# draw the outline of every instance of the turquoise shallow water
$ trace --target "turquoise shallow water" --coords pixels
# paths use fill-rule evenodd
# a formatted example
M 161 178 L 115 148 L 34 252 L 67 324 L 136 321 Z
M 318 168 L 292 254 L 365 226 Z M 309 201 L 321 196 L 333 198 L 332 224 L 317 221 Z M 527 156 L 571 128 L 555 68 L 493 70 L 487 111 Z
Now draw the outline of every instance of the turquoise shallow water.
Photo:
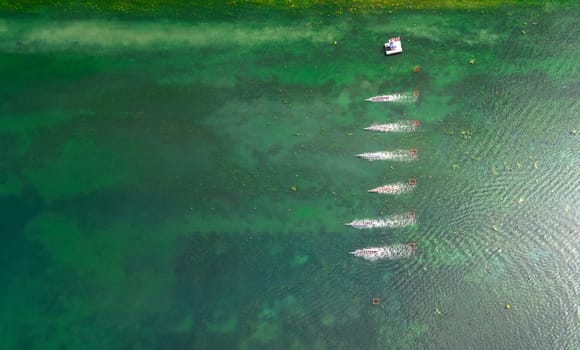
M 549 4 L 541 7 L 508 7 L 481 11 L 429 10 L 362 15 L 320 16 L 320 12 L 275 13 L 248 7 L 230 18 L 217 10 L 188 19 L 149 18 L 90 19 L 85 15 L 30 17 L 4 15 L 0 20 L 0 93 L 0 214 L 2 219 L 0 345 L 3 349 L 493 349 L 577 349 L 580 345 L 578 206 L 580 200 L 579 129 L 578 7 Z M 369 262 L 347 254 L 356 248 L 415 241 L 418 254 L 405 260 Z M 415 210 L 418 224 L 406 228 L 359 231 L 343 225 L 353 219 L 403 214 Z M 417 148 L 418 158 L 409 162 L 367 162 L 353 156 L 362 152 Z M 375 134 L 361 130 L 370 124 L 412 119 L 422 122 L 415 133 Z M 417 178 L 417 188 L 399 196 L 373 196 L 366 192 L 372 187 Z M 363 99 L 383 93 L 408 93 L 421 92 L 415 103 L 370 104 Z M 385 58 L 380 47 L 388 35 L 403 37 L 404 54 Z

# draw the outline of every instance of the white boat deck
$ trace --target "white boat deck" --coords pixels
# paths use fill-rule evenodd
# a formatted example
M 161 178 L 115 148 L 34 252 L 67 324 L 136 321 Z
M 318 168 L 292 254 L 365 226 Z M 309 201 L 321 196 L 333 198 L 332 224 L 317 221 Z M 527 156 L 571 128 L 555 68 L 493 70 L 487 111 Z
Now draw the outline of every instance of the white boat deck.
M 384 45 L 385 55 L 392 55 L 402 53 L 403 51 L 401 42 L 400 37 L 396 37 L 394 38 L 390 38 Z

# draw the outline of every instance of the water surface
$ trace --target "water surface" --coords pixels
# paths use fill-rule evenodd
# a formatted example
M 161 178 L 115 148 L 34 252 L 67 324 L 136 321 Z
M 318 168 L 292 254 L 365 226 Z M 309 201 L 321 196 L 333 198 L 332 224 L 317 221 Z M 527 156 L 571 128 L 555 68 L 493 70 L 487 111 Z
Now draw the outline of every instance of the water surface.
M 0 212 L 2 217 L 0 347 L 4 349 L 386 349 L 577 349 L 580 344 L 579 175 L 579 65 L 578 6 L 551 4 L 543 6 L 509 6 L 471 10 L 437 9 L 381 11 L 349 14 L 323 9 L 288 12 L 246 7 L 233 14 L 221 8 L 186 17 L 91 17 L 83 13 L 37 16 L 5 14 L 0 18 L 0 102 Z M 353 249 L 415 241 L 417 256 L 406 260 L 370 262 L 348 255 Z M 418 223 L 411 227 L 359 232 L 343 224 L 354 219 L 404 214 L 414 210 Z M 407 162 L 369 162 L 353 157 L 358 153 L 417 148 L 418 158 Z M 401 120 L 421 120 L 415 133 L 369 133 L 363 127 Z M 370 195 L 367 189 L 416 178 L 417 188 L 397 196 Z M 408 93 L 421 92 L 416 102 L 372 105 L 363 99 L 383 93 Z M 380 48 L 386 38 L 399 34 L 403 40 L 404 54 L 384 58 Z

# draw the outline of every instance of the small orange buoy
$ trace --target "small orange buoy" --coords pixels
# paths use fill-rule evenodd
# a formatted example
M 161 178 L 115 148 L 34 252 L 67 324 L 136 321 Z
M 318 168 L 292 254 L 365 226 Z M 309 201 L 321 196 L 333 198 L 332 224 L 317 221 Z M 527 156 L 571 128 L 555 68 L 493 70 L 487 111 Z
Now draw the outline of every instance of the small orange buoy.
M 416 72 L 420 72 L 421 69 L 420 66 L 414 66 L 413 68 L 413 72 L 418 73 Z
M 380 299 L 378 298 L 372 298 L 372 304 L 375 305 L 379 305 L 380 303 Z

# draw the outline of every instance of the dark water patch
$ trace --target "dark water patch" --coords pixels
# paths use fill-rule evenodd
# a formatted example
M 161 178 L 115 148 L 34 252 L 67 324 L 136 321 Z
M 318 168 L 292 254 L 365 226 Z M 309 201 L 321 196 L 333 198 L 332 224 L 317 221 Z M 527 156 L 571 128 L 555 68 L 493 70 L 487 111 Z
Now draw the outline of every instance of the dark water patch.
M 24 270 L 26 275 L 33 274 L 37 264 L 38 255 L 33 253 L 36 249 L 35 245 L 27 241 L 23 236 L 23 231 L 27 224 L 41 212 L 45 204 L 39 195 L 31 188 L 27 187 L 17 194 L 0 196 L 0 220 L 2 223 L 2 233 L 3 241 L 1 253 L 1 260 L 3 268 L 1 273 L 2 279 L 6 285 L 12 284 L 21 277 Z
M 230 338 L 230 342 L 236 343 L 236 339 L 248 337 L 247 341 L 257 345 L 275 340 L 285 342 L 292 342 L 292 337 L 287 338 L 277 330 L 281 326 L 292 334 L 295 331 L 303 331 L 305 337 L 304 342 L 314 341 L 321 330 L 327 327 L 338 335 L 344 327 L 352 326 L 352 320 L 341 326 L 347 319 L 336 314 L 325 306 L 345 297 L 344 293 L 327 293 L 332 290 L 341 291 L 346 285 L 333 277 L 339 270 L 348 273 L 347 265 L 336 259 L 327 254 L 324 259 L 320 254 L 321 245 L 302 246 L 301 239 L 293 243 L 280 236 L 274 240 L 272 236 L 254 235 L 248 240 L 229 243 L 227 237 L 214 234 L 204 237 L 197 234 L 193 235 L 192 249 L 194 253 L 186 253 L 188 257 L 180 258 L 179 269 L 180 274 L 184 274 L 184 281 L 192 281 L 191 273 L 197 274 L 200 264 L 209 264 L 217 269 L 221 266 L 227 270 L 208 270 L 209 275 L 193 278 L 193 293 L 183 286 L 179 288 L 186 296 L 199 295 L 200 313 L 212 313 L 202 290 L 211 290 L 213 294 L 224 294 L 223 303 L 237 305 L 230 309 L 230 313 L 238 311 L 238 328 L 234 331 L 238 336 Z M 233 263 L 244 271 L 251 266 L 254 273 L 253 278 L 244 273 L 244 279 L 249 278 L 253 280 L 253 288 L 247 289 L 247 281 L 242 281 L 237 277 L 230 276 L 231 268 Z M 277 254 L 279 263 L 272 265 L 265 263 L 264 259 L 271 254 Z M 269 336 L 263 333 L 265 327 L 274 332 Z M 214 289 L 228 285 L 231 286 L 222 291 Z M 278 314 L 282 320 L 279 324 L 274 317 Z M 338 343 L 346 339 L 330 338 Z M 304 268 L 308 271 L 309 278 L 305 279 Z M 271 326 L 264 325 L 260 322 L 269 322 Z M 205 325 L 211 329 L 212 321 Z M 220 246 L 226 248 L 213 252 Z M 217 260 L 212 262 L 199 259 Z M 328 311 L 332 314 L 324 316 Z M 237 293 L 237 288 L 243 288 Z M 241 321 L 250 318 L 245 322 Z

